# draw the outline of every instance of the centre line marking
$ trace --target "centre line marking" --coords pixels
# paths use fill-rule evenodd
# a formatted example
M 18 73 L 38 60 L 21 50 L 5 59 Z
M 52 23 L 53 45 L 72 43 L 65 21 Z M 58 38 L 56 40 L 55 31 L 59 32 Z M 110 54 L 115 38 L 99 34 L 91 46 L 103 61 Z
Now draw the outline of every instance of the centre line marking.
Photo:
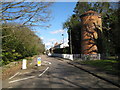
M 39 76 L 42 76 L 49 68 L 48 66 Z
M 11 83 L 12 83 L 24 80 L 32 78 L 36 77 L 35 76 L 31 76 L 26 78 L 15 80 L 8 82 Z
M 19 72 L 16 73 L 16 74 L 9 78 L 10 79 L 14 78 L 15 76 L 19 74 Z

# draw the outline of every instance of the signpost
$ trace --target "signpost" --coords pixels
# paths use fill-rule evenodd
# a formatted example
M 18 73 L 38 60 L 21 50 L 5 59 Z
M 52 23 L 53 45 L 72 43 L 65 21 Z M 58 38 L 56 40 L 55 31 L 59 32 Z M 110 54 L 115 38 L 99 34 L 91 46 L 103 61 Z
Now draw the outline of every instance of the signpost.
M 22 69 L 27 69 L 26 64 L 27 64 L 27 60 L 25 59 L 23 59 L 22 65 Z
M 38 57 L 37 60 L 37 65 L 40 66 L 41 66 L 41 57 Z

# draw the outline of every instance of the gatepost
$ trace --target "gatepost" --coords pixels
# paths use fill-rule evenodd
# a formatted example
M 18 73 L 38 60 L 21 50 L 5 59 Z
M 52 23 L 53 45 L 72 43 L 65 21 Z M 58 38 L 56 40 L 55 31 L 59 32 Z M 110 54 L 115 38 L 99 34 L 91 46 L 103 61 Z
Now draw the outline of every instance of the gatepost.
M 41 66 L 41 57 L 38 57 L 37 60 L 37 65 L 40 66 Z

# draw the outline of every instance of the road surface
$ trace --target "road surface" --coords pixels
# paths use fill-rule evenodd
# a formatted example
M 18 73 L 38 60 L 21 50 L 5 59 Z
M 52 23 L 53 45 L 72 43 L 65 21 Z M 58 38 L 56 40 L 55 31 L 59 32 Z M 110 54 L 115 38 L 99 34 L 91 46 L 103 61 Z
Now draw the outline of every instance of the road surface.
M 73 66 L 67 63 L 70 60 L 66 60 L 58 58 L 52 57 L 48 57 L 44 55 L 40 57 L 42 57 L 42 66 L 38 67 L 30 68 L 32 69 L 22 70 L 18 71 L 17 73 L 5 81 L 3 81 L 3 88 L 90 88 L 119 88 L 109 83 L 94 76 L 88 73 Z

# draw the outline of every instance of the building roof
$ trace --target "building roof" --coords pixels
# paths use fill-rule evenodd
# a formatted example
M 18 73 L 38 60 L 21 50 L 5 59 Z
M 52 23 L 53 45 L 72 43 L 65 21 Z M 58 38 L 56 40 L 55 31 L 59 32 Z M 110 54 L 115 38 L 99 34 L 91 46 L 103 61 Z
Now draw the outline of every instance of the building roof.
M 53 45 L 56 46 L 58 45 L 58 42 L 57 42 Z

